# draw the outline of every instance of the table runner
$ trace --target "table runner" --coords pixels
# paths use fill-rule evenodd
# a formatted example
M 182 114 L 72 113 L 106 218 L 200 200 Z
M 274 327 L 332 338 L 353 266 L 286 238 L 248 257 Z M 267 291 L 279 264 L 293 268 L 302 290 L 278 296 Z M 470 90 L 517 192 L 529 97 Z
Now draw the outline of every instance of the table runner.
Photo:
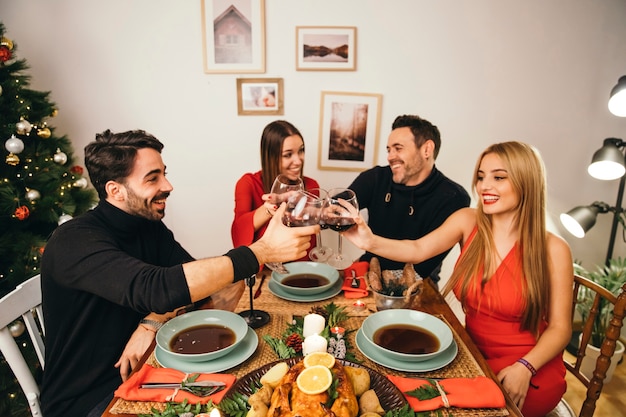
M 256 331 L 260 343 L 252 356 L 239 366 L 225 372 L 233 374 L 238 378 L 242 378 L 249 373 L 267 364 L 278 360 L 277 356 L 268 344 L 261 338 L 265 333 L 275 337 L 280 337 L 285 330 L 288 323 L 292 321 L 294 316 L 303 316 L 309 313 L 312 307 L 325 305 L 332 302 L 341 307 L 345 307 L 350 317 L 341 325 L 348 330 L 354 330 L 347 336 L 355 356 L 366 366 L 384 375 L 415 376 L 422 378 L 457 378 L 478 376 L 484 373 L 452 327 L 453 336 L 458 346 L 458 353 L 455 359 L 448 365 L 435 371 L 415 373 L 400 372 L 387 368 L 372 361 L 363 356 L 356 346 L 355 340 L 356 332 L 365 318 L 376 311 L 374 300 L 372 294 L 361 299 L 366 305 L 365 309 L 354 309 L 354 299 L 347 299 L 341 294 L 327 300 L 307 303 L 302 303 L 283 300 L 273 295 L 265 286 L 261 296 L 254 300 L 254 307 L 271 313 L 271 322 Z M 119 399 L 110 410 L 111 414 L 150 414 L 152 407 L 163 411 L 164 403 L 136 402 Z M 455 416 L 467 416 L 488 417 L 505 416 L 510 415 L 506 409 L 464 409 L 450 408 L 451 413 Z M 247 290 L 239 302 L 235 312 L 248 310 L 250 306 L 249 294 Z M 154 366 L 160 366 L 152 353 L 146 362 Z M 445 321 L 445 317 L 438 317 Z

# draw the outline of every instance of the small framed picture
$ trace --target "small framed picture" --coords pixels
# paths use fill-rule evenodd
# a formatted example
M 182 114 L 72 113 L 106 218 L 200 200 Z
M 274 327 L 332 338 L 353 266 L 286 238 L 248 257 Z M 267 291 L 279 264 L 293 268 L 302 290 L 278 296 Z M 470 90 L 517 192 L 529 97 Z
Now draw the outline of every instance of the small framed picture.
M 204 69 L 205 73 L 265 73 L 265 0 L 201 0 Z
M 322 26 L 318 27 L 308 26 L 298 26 L 296 29 L 296 69 L 300 71 L 356 71 L 356 27 L 340 27 Z
M 325 92 L 321 92 L 320 130 L 318 160 L 318 169 L 326 170 L 361 171 L 373 167 L 376 160 L 379 134 L 382 95 L 369 93 Z
M 237 78 L 238 115 L 283 115 L 284 111 L 283 98 L 283 78 Z

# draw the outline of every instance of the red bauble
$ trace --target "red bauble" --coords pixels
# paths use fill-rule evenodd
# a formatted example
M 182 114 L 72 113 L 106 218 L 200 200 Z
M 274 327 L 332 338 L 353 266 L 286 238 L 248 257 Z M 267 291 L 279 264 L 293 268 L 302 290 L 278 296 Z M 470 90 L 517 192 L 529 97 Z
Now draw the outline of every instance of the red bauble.
M 4 45 L 0 45 L 0 62 L 5 62 L 11 59 L 12 58 L 12 54 L 10 49 L 6 46 Z
M 83 167 L 77 165 L 72 167 L 71 166 L 70 171 L 73 173 L 77 174 L 82 175 L 84 171 Z
M 29 217 L 30 211 L 28 207 L 23 205 L 23 206 L 18 207 L 15 211 L 14 216 L 20 220 L 21 222 Z

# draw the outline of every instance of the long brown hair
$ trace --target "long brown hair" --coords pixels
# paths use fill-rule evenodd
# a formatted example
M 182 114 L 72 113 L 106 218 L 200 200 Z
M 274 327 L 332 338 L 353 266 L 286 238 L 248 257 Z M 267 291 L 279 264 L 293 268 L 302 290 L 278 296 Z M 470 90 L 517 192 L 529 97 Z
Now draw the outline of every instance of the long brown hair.
M 275 178 L 281 173 L 281 163 L 283 142 L 287 137 L 295 135 L 302 136 L 299 130 L 292 124 L 284 120 L 277 120 L 268 124 L 264 129 L 261 137 L 260 150 L 262 178 L 265 193 L 269 193 Z M 301 171 L 301 176 L 303 173 L 304 162 Z
M 547 246 L 547 237 L 545 213 L 546 207 L 546 184 L 545 169 L 538 151 L 532 146 L 518 142 L 504 142 L 489 146 L 480 156 L 475 167 L 473 179 L 473 191 L 475 196 L 480 163 L 487 154 L 495 154 L 500 158 L 508 172 L 511 183 L 520 200 L 515 220 L 519 238 L 518 246 L 525 281 L 522 286 L 522 295 L 526 302 L 520 328 L 538 334 L 542 320 L 546 319 L 549 306 L 549 276 Z M 477 198 L 477 233 L 460 258 L 443 293 L 448 292 L 461 282 L 461 304 L 468 294 L 472 290 L 472 278 L 482 270 L 484 274 L 482 284 L 483 286 L 495 271 L 494 261 L 496 250 L 491 231 L 492 227 L 492 216 L 484 213 L 481 200 Z

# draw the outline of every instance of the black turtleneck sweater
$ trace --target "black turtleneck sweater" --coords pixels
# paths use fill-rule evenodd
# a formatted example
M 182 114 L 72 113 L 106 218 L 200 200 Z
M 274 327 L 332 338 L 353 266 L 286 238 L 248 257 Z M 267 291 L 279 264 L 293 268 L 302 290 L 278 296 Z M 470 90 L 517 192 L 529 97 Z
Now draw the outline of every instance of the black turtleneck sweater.
M 181 264 L 194 258 L 176 242 L 171 231 L 160 221 L 151 221 L 125 213 L 106 202 L 101 202 L 95 209 L 59 226 L 48 241 L 42 259 L 42 281 L 43 303 L 46 331 L 46 353 L 41 396 L 44 416 L 82 417 L 122 383 L 119 369 L 114 367 L 131 335 L 136 329 L 141 318 L 151 312 L 164 313 L 189 304 L 191 300 Z
M 368 209 L 368 225 L 376 235 L 394 239 L 417 239 L 427 234 L 442 224 L 450 214 L 461 208 L 470 206 L 470 197 L 463 187 L 449 179 L 434 167 L 428 178 L 417 186 L 407 186 L 393 182 L 390 166 L 376 166 L 360 174 L 349 187 L 356 193 L 360 209 Z M 438 273 L 442 262 L 449 250 L 413 267 L 421 277 L 431 276 L 436 283 L 439 279 Z M 374 255 L 379 258 L 382 270 L 402 269 L 405 265 L 367 252 L 360 259 L 368 262 Z

